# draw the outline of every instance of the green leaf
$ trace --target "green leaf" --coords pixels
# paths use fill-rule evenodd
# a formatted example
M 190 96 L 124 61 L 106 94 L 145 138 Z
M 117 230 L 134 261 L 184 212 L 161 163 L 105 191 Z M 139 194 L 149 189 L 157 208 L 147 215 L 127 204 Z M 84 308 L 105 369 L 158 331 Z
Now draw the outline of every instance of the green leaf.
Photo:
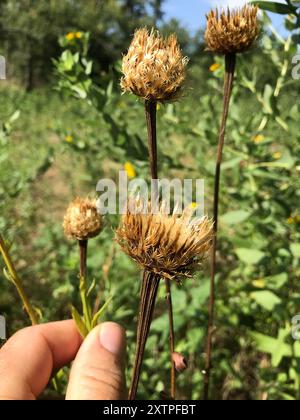
M 96 279 L 94 278 L 89 288 L 88 289 L 86 296 L 87 294 L 87 298 L 91 296 L 91 295 L 94 291 L 96 286 Z
M 94 328 L 96 326 L 99 319 L 104 313 L 108 306 L 112 300 L 112 297 L 109 297 L 102 307 L 99 310 L 94 316 L 92 320 L 92 328 Z
M 88 61 L 86 64 L 85 73 L 86 75 L 90 75 L 92 71 L 93 62 L 92 61 Z
M 236 248 L 236 253 L 239 259 L 243 262 L 247 264 L 252 265 L 259 263 L 261 260 L 265 255 L 265 253 L 259 250 L 254 249 L 242 248 Z
M 6 279 L 10 282 L 14 284 L 14 281 L 12 277 L 8 271 L 6 267 L 3 268 L 3 273 Z
M 265 278 L 265 284 L 267 288 L 278 290 L 279 289 L 288 281 L 288 277 L 287 273 L 284 272 L 277 275 L 271 276 Z
M 186 292 L 178 288 L 173 288 L 172 299 L 173 300 L 174 312 L 180 312 L 184 310 L 185 310 L 187 303 L 187 297 Z
M 166 313 L 157 318 L 152 321 L 151 330 L 157 332 L 161 333 L 165 333 L 168 323 L 168 316 Z
M 266 84 L 265 87 L 263 97 L 263 101 L 264 109 L 267 114 L 273 114 L 274 95 L 273 88 L 268 84 Z
M 202 281 L 199 287 L 193 288 L 192 299 L 192 303 L 195 308 L 199 308 L 200 306 L 206 302 L 209 296 L 210 288 L 210 283 L 209 279 L 206 279 Z
M 66 71 L 70 71 L 73 67 L 74 63 L 74 59 L 73 55 L 70 50 L 65 50 L 62 54 L 61 59 L 63 63 L 64 67 L 64 68 Z
M 292 351 L 292 347 L 284 342 L 286 338 L 290 333 L 289 328 L 285 329 L 280 329 L 278 333 L 278 337 L 274 338 L 257 332 L 250 332 L 250 336 L 254 339 L 257 345 L 258 350 L 270 354 L 272 357 L 272 364 L 275 368 L 279 365 L 283 357 L 292 357 L 293 353 Z
M 223 163 L 222 164 L 222 170 L 230 169 L 235 168 L 236 168 L 243 159 L 242 157 L 236 157 L 238 158 L 234 158 Z
M 244 210 L 238 210 L 236 211 L 232 211 L 225 214 L 221 217 L 221 221 L 226 224 L 229 225 L 235 225 L 240 223 L 246 220 L 250 217 L 250 213 Z
M 10 116 L 9 121 L 11 123 L 15 122 L 20 116 L 20 111 L 18 110 L 16 111 Z
M 294 243 L 290 245 L 290 248 L 292 253 L 295 258 L 300 258 L 300 243 Z
M 258 5 L 260 9 L 272 12 L 274 13 L 286 15 L 287 14 L 294 14 L 297 10 L 297 8 L 293 6 L 285 4 L 269 1 L 251 1 L 252 4 L 254 4 Z
M 79 332 L 83 339 L 84 338 L 88 335 L 88 330 L 81 317 L 77 310 L 74 306 L 71 306 L 71 311 L 72 317 L 75 322 Z
M 268 311 L 272 311 L 276 305 L 281 303 L 281 299 L 275 294 L 273 292 L 266 290 L 262 291 L 256 291 L 251 293 L 251 298 L 255 300 L 258 304 Z

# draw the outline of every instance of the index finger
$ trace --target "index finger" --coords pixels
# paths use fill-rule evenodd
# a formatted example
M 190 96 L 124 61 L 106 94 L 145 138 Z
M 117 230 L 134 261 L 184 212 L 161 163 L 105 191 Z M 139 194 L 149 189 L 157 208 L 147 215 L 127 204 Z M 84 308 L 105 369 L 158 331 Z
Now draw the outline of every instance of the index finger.
M 0 399 L 35 399 L 45 388 L 50 379 L 52 373 L 54 369 L 58 369 L 67 364 L 74 359 L 81 344 L 82 340 L 73 321 L 60 321 L 26 328 L 18 332 L 4 345 L 0 351 Z

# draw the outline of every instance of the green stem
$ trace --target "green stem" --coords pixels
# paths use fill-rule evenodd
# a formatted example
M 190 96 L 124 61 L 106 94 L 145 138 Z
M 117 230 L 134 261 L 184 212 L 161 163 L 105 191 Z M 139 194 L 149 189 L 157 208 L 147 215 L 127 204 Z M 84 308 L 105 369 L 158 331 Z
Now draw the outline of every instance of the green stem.
M 216 259 L 218 225 L 219 198 L 221 167 L 223 153 L 223 149 L 225 141 L 226 127 L 229 112 L 229 108 L 235 72 L 236 58 L 236 54 L 225 54 L 225 74 L 224 87 L 223 108 L 221 124 L 219 136 L 215 177 L 214 200 L 214 235 L 212 251 L 211 268 L 210 293 L 209 305 L 208 326 L 206 349 L 206 355 L 204 379 L 204 390 L 203 399 L 208 400 L 209 396 L 210 374 L 212 366 L 211 367 L 212 349 L 212 339 L 214 331 L 215 292 Z
M 38 318 L 34 309 L 31 305 L 23 287 L 22 283 L 18 275 L 14 265 L 9 254 L 8 250 L 6 246 L 3 238 L 0 233 L 0 250 L 12 282 L 16 288 L 17 291 L 21 299 L 25 309 L 33 326 L 38 324 Z
M 91 308 L 88 301 L 87 294 L 87 284 L 86 280 L 87 272 L 87 254 L 88 240 L 79 240 L 80 260 L 80 284 L 79 284 L 81 300 L 82 304 L 84 321 L 89 332 L 92 328 L 92 313 Z

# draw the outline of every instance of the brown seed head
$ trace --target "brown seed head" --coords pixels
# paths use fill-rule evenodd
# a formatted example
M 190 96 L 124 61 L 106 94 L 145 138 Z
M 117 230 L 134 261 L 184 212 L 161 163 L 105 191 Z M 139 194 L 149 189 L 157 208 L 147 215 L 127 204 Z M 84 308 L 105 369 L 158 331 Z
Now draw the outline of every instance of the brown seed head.
M 259 34 L 259 27 L 257 15 L 259 9 L 255 6 L 245 5 L 243 8 L 234 10 L 228 9 L 227 13 L 224 11 L 212 10 L 207 16 L 207 26 L 205 34 L 205 39 L 208 49 L 214 52 L 223 54 L 244 52 L 252 46 Z
M 80 198 L 76 198 L 75 200 L 71 202 L 66 212 L 64 219 L 63 226 L 65 235 L 69 238 L 80 240 L 85 240 L 97 236 L 100 232 L 102 228 L 102 219 L 97 210 L 96 201 L 88 198 L 84 199 Z
M 121 80 L 121 87 L 124 92 L 130 92 L 144 99 L 160 102 L 164 102 L 177 99 L 180 95 L 185 78 L 185 70 L 188 59 L 182 55 L 176 36 L 172 35 L 165 39 L 158 32 L 153 29 L 149 32 L 146 28 L 137 29 L 127 54 L 123 58 L 122 72 L 124 76 Z
M 128 255 L 142 267 L 163 277 L 169 279 L 175 279 L 179 282 L 182 277 L 190 277 L 195 270 L 199 269 L 200 264 L 211 247 L 213 235 L 213 225 L 211 221 L 205 217 L 200 219 L 192 219 L 193 209 L 187 208 L 180 217 L 176 214 L 168 215 L 164 210 L 164 205 L 160 206 L 159 211 L 154 214 L 149 203 L 147 212 L 138 210 L 138 203 L 136 202 L 136 206 L 133 210 L 128 206 L 127 212 L 123 217 L 119 227 L 116 232 L 116 239 L 125 253 Z

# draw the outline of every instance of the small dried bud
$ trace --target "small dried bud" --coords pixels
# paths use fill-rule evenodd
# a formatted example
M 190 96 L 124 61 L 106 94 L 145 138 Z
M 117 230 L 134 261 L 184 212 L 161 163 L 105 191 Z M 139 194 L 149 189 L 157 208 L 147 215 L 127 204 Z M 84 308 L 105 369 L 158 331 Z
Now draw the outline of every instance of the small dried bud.
M 188 366 L 187 361 L 183 355 L 179 353 L 175 352 L 173 352 L 172 355 L 172 359 L 175 365 L 175 369 L 176 369 L 178 373 L 182 373 L 183 371 L 187 369 Z
M 165 39 L 158 32 L 152 29 L 150 33 L 145 27 L 136 31 L 128 52 L 123 59 L 122 71 L 124 75 L 121 81 L 121 87 L 124 92 L 130 92 L 144 99 L 159 102 L 164 102 L 177 99 L 181 92 L 185 77 L 185 70 L 188 59 L 182 55 L 176 36 L 172 35 Z
M 258 9 L 256 6 L 245 5 L 242 9 L 230 10 L 229 7 L 227 13 L 224 11 L 211 11 L 207 16 L 207 26 L 205 34 L 205 39 L 208 49 L 214 52 L 223 54 L 234 53 L 240 53 L 246 51 L 253 45 L 259 34 L 259 26 L 257 17 Z
M 180 280 L 183 277 L 191 277 L 194 271 L 200 267 L 202 261 L 210 250 L 213 236 L 213 224 L 207 217 L 192 220 L 192 215 L 194 211 L 191 207 L 187 208 L 180 217 L 176 214 L 168 215 L 164 210 L 164 206 L 161 205 L 158 212 L 153 212 L 149 203 L 148 211 L 141 207 L 139 202 L 135 201 L 127 210 L 116 233 L 116 239 L 122 248 L 124 252 L 128 255 L 142 267 L 164 278 Z
M 71 202 L 66 212 L 64 219 L 63 226 L 65 235 L 69 238 L 74 238 L 78 240 L 85 240 L 97 236 L 100 232 L 102 228 L 102 220 L 97 210 L 96 204 L 96 200 L 88 199 L 77 198 Z

